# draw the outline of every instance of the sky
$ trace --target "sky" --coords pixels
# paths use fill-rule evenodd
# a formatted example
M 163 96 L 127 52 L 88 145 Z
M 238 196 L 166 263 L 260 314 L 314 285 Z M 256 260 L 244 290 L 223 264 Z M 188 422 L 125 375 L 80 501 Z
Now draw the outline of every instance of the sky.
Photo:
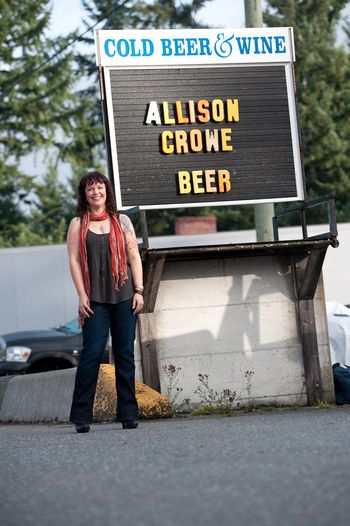
M 197 17 L 199 21 L 212 27 L 244 27 L 245 23 L 244 0 L 208 0 L 207 5 L 199 12 Z M 83 32 L 84 28 L 82 21 L 84 15 L 84 11 L 81 7 L 81 0 L 52 0 L 53 10 L 51 22 L 51 31 L 53 35 L 64 35 L 78 28 Z M 342 14 L 350 19 L 350 0 Z M 339 30 L 338 41 L 341 45 L 345 40 L 345 35 Z M 266 1 L 262 0 L 262 8 L 266 8 Z
M 245 25 L 244 0 L 210 0 L 207 4 L 199 13 L 197 18 L 203 23 L 216 27 L 242 27 Z M 53 9 L 52 24 L 51 30 L 54 35 L 58 34 L 63 35 L 79 27 L 83 30 L 83 26 L 81 22 L 84 12 L 80 4 L 80 0 L 52 0 Z

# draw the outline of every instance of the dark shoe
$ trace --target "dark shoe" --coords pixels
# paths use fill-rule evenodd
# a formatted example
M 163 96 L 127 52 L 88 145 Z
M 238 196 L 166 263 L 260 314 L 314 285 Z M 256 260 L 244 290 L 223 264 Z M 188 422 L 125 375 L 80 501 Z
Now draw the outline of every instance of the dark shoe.
M 79 433 L 86 433 L 90 431 L 90 427 L 89 424 L 75 424 L 75 428 L 78 434 Z
M 122 424 L 123 429 L 133 429 L 138 427 L 138 420 L 125 420 L 127 421 L 123 421 Z

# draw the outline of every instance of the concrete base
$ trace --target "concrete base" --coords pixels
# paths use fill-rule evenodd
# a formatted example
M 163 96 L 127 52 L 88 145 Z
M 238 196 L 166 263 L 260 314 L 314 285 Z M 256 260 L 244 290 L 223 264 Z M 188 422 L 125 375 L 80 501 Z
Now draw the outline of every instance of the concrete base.
M 308 404 L 302 343 L 298 326 L 297 305 L 290 254 L 257 255 L 253 250 L 246 256 L 234 257 L 234 254 L 223 255 L 212 253 L 210 258 L 204 254 L 183 255 L 177 259 L 175 249 L 165 262 L 154 311 L 140 316 L 152 316 L 154 343 L 157 352 L 161 391 L 165 393 L 171 386 L 171 378 L 167 372 L 170 366 L 179 373 L 176 380 L 182 390 L 176 401 L 180 403 L 189 398 L 192 405 L 204 402 L 198 391 L 200 374 L 209 376 L 209 388 L 220 394 L 226 390 L 235 391 L 240 405 L 304 405 Z M 333 403 L 335 399 L 329 348 L 323 282 L 320 278 L 314 299 L 316 333 L 323 401 Z
M 76 368 L 72 369 L 27 375 L 0 378 L 0 422 L 26 423 L 53 422 L 68 422 L 76 372 Z M 114 380 L 114 365 L 101 365 L 94 406 L 94 421 L 98 422 L 115 420 L 116 398 Z M 137 381 L 136 389 L 140 412 L 140 418 L 158 418 L 171 416 L 171 405 L 168 399 Z

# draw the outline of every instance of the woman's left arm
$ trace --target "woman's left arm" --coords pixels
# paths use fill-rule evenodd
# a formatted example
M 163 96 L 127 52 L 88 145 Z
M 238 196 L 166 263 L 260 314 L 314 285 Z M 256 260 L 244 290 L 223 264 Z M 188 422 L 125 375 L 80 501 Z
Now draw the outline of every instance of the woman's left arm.
M 132 306 L 134 314 L 138 314 L 142 309 L 144 304 L 143 295 L 143 271 L 141 258 L 140 256 L 135 233 L 132 223 L 128 216 L 121 214 L 119 215 L 120 221 L 124 233 L 127 256 L 130 263 L 135 293 L 134 291 Z

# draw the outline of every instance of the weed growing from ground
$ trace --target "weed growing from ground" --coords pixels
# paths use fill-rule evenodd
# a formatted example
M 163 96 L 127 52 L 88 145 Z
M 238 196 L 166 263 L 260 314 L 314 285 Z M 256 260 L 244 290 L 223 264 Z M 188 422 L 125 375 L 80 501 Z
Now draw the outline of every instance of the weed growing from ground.
M 315 406 L 318 408 L 323 409 L 327 409 L 333 406 L 329 403 L 329 402 L 317 399 L 316 398 Z
M 166 395 L 170 401 L 172 409 L 173 414 L 183 412 L 187 412 L 189 409 L 190 399 L 186 397 L 183 401 L 178 401 L 179 396 L 184 391 L 180 384 L 179 374 L 181 370 L 181 367 L 178 367 L 173 364 L 166 364 L 162 368 L 168 380 L 168 384 L 166 390 Z
M 210 387 L 209 382 L 209 374 L 198 374 L 199 385 L 194 392 L 200 397 L 202 406 L 194 411 L 194 413 L 209 414 L 214 412 L 223 413 L 230 413 L 239 406 L 239 404 L 236 399 L 237 398 L 236 391 L 231 391 L 228 387 L 219 392 Z

